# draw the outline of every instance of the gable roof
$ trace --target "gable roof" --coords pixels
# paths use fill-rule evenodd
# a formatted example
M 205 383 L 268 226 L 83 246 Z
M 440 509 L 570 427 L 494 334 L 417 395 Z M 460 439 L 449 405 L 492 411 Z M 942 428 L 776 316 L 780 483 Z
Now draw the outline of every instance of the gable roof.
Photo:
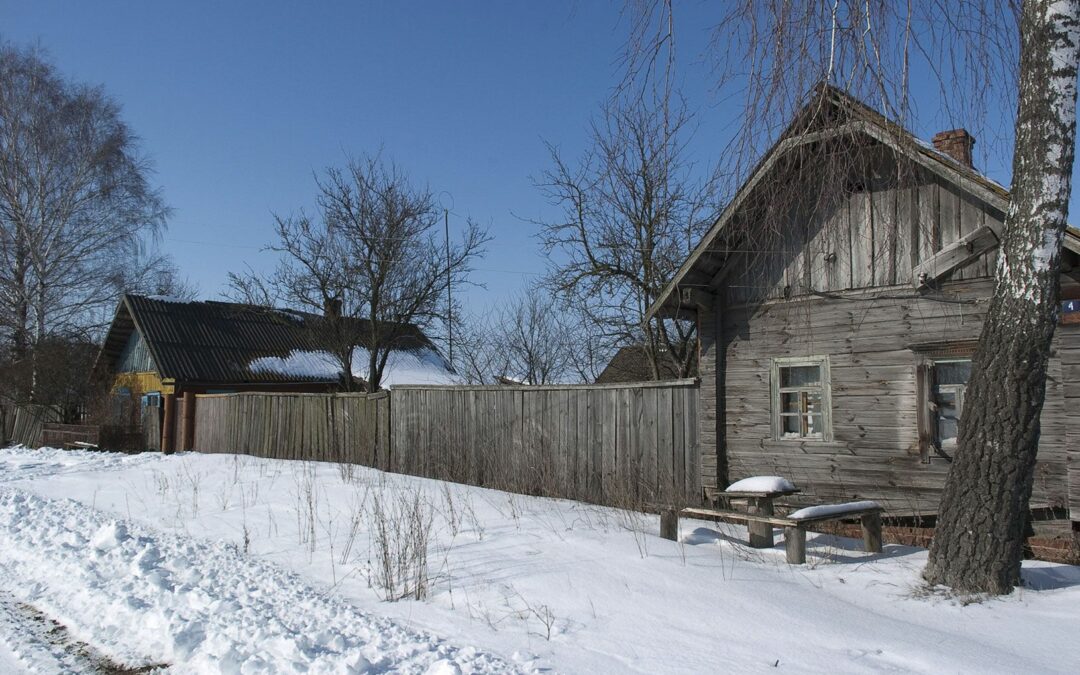
M 698 288 L 704 285 L 701 280 L 691 278 L 696 268 L 705 267 L 704 274 L 695 275 L 709 280 L 724 265 L 725 259 L 708 260 L 716 254 L 712 249 L 734 216 L 783 155 L 801 146 L 829 139 L 865 135 L 908 158 L 918 165 L 1004 213 L 1008 208 L 1010 194 L 1007 188 L 920 140 L 909 131 L 840 89 L 822 83 L 812 90 L 809 101 L 797 114 L 776 142 L 760 160 L 743 184 L 647 311 L 647 316 L 652 317 L 664 311 L 679 312 L 682 299 L 676 291 L 682 286 Z M 1070 228 L 1065 239 L 1065 248 L 1080 254 L 1080 232 Z
M 645 346 L 640 344 L 621 347 L 613 356 L 604 369 L 595 380 L 595 384 L 604 384 L 652 381 L 652 373 L 645 350 Z M 680 379 L 680 375 L 677 369 L 670 359 L 662 359 L 659 364 L 662 380 L 673 380 Z M 689 375 L 696 376 L 696 372 Z
M 95 365 L 95 371 L 114 368 L 132 333 L 137 330 L 141 334 L 162 378 L 178 382 L 235 384 L 258 383 L 337 382 L 337 378 L 329 376 L 325 367 L 260 367 L 259 363 L 285 363 L 289 358 L 326 352 L 334 342 L 320 328 L 319 315 L 270 307 L 218 301 L 184 301 L 128 294 L 122 298 Z M 425 351 L 437 356 L 437 350 L 416 326 L 394 323 L 395 349 L 414 352 Z M 367 319 L 346 319 L 362 329 Z

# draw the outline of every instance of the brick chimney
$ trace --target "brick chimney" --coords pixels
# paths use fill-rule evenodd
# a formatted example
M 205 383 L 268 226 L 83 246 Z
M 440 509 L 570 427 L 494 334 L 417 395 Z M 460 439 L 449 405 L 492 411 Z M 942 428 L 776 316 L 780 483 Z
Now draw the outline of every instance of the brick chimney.
M 961 128 L 941 132 L 934 135 L 932 139 L 933 146 L 936 150 L 949 156 L 966 167 L 973 168 L 972 154 L 975 138 L 965 129 Z

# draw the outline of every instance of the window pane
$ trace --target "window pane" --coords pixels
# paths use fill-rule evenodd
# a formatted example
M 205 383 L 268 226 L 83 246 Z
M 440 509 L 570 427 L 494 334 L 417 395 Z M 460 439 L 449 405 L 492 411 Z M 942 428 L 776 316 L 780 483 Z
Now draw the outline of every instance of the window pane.
M 971 361 L 956 361 L 954 362 L 938 362 L 934 364 L 934 373 L 936 383 L 942 385 L 961 385 L 966 384 L 970 376 L 971 366 Z
M 788 413 L 796 413 L 800 412 L 800 407 L 799 403 L 800 399 L 800 392 L 788 392 L 781 394 L 781 412 Z
M 816 413 L 822 413 L 821 395 L 820 392 L 802 392 L 803 400 L 805 404 L 805 412 Z
M 781 435 L 785 437 L 797 437 L 801 435 L 800 430 L 800 417 L 797 415 L 786 415 L 781 417 Z
M 824 428 L 821 414 L 813 414 L 807 416 L 807 435 L 814 436 L 822 436 Z
M 939 392 L 936 397 L 937 407 L 937 420 L 938 440 L 943 443 L 950 442 L 955 442 L 957 434 L 957 427 L 958 419 L 955 392 Z
M 781 367 L 780 370 L 781 388 L 786 388 L 820 384 L 820 367 L 816 365 L 811 366 L 803 366 Z

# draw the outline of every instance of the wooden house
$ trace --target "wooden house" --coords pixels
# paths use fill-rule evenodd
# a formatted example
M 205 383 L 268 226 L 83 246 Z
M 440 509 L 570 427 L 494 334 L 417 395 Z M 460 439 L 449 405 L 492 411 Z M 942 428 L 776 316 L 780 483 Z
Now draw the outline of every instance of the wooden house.
M 1009 202 L 1008 190 L 974 170 L 971 160 L 972 139 L 964 129 L 944 132 L 926 144 L 848 95 L 831 87 L 820 87 L 762 159 L 650 309 L 650 314 L 696 320 L 699 330 L 701 477 L 707 494 L 749 475 L 775 474 L 792 478 L 814 500 L 876 499 L 896 514 L 934 514 L 955 442 L 972 355 L 992 292 L 998 241 Z M 1058 516 L 1080 517 L 1080 323 L 1073 323 L 1080 300 L 1080 235 L 1071 229 L 1064 242 L 1062 285 L 1063 321 L 1054 335 L 1032 505 Z
M 248 392 L 286 392 L 315 393 L 341 390 L 344 376 L 353 377 L 355 385 L 364 386 L 363 378 L 354 375 L 366 366 L 366 347 L 362 341 L 364 319 L 345 319 L 361 339 L 353 359 L 353 373 L 343 376 L 339 362 L 332 355 L 336 341 L 328 332 L 322 315 L 239 303 L 209 301 L 199 302 L 127 294 L 122 298 L 93 368 L 97 377 L 109 379 L 115 399 L 162 410 L 164 431 L 173 429 L 173 410 L 177 397 L 196 394 Z M 456 384 L 458 378 L 428 338 L 414 325 L 395 325 L 392 330 L 395 345 L 384 370 L 382 384 Z M 170 448 L 165 431 L 162 448 Z

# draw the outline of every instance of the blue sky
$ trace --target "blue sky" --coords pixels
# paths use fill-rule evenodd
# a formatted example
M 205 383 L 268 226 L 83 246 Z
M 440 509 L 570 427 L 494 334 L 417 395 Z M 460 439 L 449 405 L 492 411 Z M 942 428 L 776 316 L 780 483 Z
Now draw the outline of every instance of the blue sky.
M 620 20 L 621 2 L 378 3 L 214 2 L 19 2 L 0 0 L 0 38 L 20 44 L 41 43 L 65 75 L 101 85 L 122 104 L 125 118 L 142 139 L 174 215 L 161 243 L 204 297 L 218 297 L 229 270 L 269 269 L 274 257 L 258 250 L 272 239 L 272 213 L 288 214 L 311 204 L 314 191 L 312 172 L 379 148 L 437 192 L 448 191 L 452 229 L 468 215 L 490 228 L 494 238 L 475 278 L 488 287 L 467 292 L 468 309 L 480 313 L 545 269 L 533 226 L 521 218 L 555 216 L 531 182 L 549 163 L 543 140 L 554 142 L 572 155 L 585 145 L 587 124 L 620 76 L 617 58 L 628 27 Z M 693 152 L 703 165 L 724 147 L 733 119 L 712 91 L 711 74 L 701 58 L 709 23 L 708 8 L 699 2 L 676 5 L 683 88 L 699 117 Z M 1008 180 L 992 165 L 992 177 Z M 937 129 L 916 130 L 925 138 Z

